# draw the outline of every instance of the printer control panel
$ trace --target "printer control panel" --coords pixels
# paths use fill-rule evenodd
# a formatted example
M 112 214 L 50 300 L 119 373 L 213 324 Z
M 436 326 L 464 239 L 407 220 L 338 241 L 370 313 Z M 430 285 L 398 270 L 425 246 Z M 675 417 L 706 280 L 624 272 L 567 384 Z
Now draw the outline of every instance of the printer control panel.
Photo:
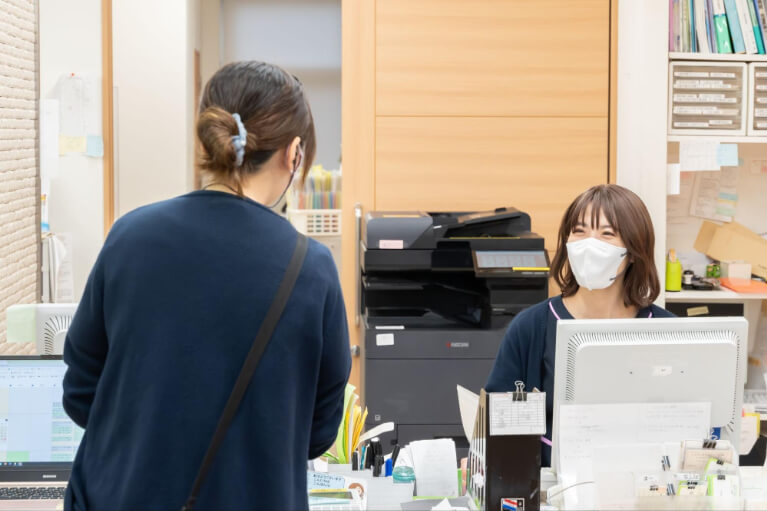
M 473 252 L 475 275 L 484 277 L 493 276 L 533 276 L 538 277 L 549 273 L 549 264 L 546 252 L 542 250 L 538 251 L 508 251 L 486 250 L 478 250 Z

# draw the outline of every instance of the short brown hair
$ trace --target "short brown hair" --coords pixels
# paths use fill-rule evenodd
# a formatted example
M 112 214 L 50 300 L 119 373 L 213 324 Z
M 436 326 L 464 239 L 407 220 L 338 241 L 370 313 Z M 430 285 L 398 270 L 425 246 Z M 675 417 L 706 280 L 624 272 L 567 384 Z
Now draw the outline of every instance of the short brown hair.
M 623 298 L 625 306 L 647 307 L 659 296 L 660 285 L 654 259 L 654 232 L 652 222 L 646 206 L 636 194 L 624 187 L 613 184 L 605 184 L 590 188 L 577 197 L 568 208 L 563 217 L 558 236 L 557 249 L 551 268 L 552 275 L 565 297 L 575 294 L 579 287 L 570 267 L 566 246 L 568 238 L 578 224 L 586 222 L 585 215 L 588 205 L 592 206 L 590 224 L 592 228 L 598 227 L 601 212 L 621 237 L 627 249 L 628 261 L 624 275 Z
M 197 133 L 202 149 L 200 165 L 202 169 L 218 177 L 234 181 L 241 193 L 241 178 L 250 173 L 254 173 L 278 150 L 289 145 L 298 136 L 304 151 L 302 179 L 310 167 L 316 152 L 315 132 L 312 114 L 301 83 L 298 79 L 279 67 L 271 64 L 255 61 L 229 63 L 214 74 L 206 85 L 201 99 Z M 239 114 L 247 132 L 244 160 L 242 166 L 235 166 L 236 152 L 231 138 L 239 132 L 233 113 Z

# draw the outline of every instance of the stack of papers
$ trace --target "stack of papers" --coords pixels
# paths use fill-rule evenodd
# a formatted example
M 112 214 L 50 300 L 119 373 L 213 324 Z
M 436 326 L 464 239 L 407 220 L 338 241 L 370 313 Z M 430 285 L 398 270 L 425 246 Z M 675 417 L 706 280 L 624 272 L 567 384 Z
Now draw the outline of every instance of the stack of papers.
M 754 412 L 767 415 L 767 390 L 761 389 L 745 389 L 743 403 L 745 404 L 754 406 Z
M 366 419 L 368 412 L 366 407 L 363 412 L 362 407 L 356 404 L 359 400 L 359 396 L 354 392 L 356 389 L 353 385 L 347 384 L 344 403 L 344 416 L 339 428 L 335 445 L 335 454 L 329 451 L 324 455 L 335 463 L 342 464 L 351 463 L 351 454 L 356 448 L 360 440 L 360 435 Z
M 411 442 L 409 448 L 413 461 L 416 483 L 416 492 L 418 497 L 458 497 L 457 461 L 454 441 L 450 439 L 436 439 Z

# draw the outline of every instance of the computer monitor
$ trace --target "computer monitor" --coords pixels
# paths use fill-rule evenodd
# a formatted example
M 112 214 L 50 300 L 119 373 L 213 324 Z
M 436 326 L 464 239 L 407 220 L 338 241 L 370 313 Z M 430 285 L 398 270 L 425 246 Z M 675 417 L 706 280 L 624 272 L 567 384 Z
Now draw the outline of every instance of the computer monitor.
M 747 368 L 748 322 L 743 318 L 698 318 L 617 319 L 611 320 L 562 320 L 557 323 L 553 433 L 554 443 L 552 460 L 557 460 L 558 408 L 560 404 L 578 404 L 711 402 L 711 427 L 722 427 L 722 438 L 729 439 L 738 450 L 745 372 Z
M 60 356 L 0 356 L 0 482 L 24 480 L 29 481 L 37 480 L 51 482 L 66 481 L 84 432 L 67 415 L 62 404 L 62 381 L 67 367 Z

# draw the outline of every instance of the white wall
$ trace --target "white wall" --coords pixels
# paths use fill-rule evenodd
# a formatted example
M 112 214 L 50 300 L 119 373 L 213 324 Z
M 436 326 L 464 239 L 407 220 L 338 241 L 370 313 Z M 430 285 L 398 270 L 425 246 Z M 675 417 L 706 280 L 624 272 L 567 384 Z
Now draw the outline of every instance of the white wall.
M 301 79 L 308 95 L 314 117 L 318 143 L 317 162 L 328 168 L 337 168 L 340 156 L 341 130 L 341 0 L 221 0 L 221 34 L 223 63 L 242 60 L 261 60 L 281 66 Z
M 52 232 L 71 232 L 75 297 L 79 299 L 91 268 L 103 243 L 103 160 L 82 155 L 70 155 L 58 158 L 58 172 L 50 177 L 49 219 Z M 43 99 L 56 97 L 56 84 L 62 75 L 74 72 L 98 76 L 95 103 L 97 118 L 101 119 L 101 19 L 100 0 L 40 0 L 39 8 L 40 60 L 40 95 Z
M 221 67 L 222 57 L 221 32 L 220 28 L 221 22 L 221 0 L 201 0 L 200 27 L 201 79 L 203 88 L 215 72 Z
M 618 40 L 617 183 L 630 189 L 639 195 L 645 203 L 653 220 L 656 238 L 655 257 L 660 279 L 663 286 L 665 271 L 666 213 L 666 176 L 667 148 L 665 124 L 666 118 L 668 55 L 668 0 L 620 0 L 618 8 Z M 662 293 L 658 302 L 662 305 L 664 301 Z
M 193 46 L 198 41 L 199 0 L 113 0 L 113 44 L 115 100 L 115 147 L 116 215 L 120 216 L 140 206 L 186 193 L 191 189 L 193 180 L 193 141 L 192 137 L 194 104 L 193 90 Z

